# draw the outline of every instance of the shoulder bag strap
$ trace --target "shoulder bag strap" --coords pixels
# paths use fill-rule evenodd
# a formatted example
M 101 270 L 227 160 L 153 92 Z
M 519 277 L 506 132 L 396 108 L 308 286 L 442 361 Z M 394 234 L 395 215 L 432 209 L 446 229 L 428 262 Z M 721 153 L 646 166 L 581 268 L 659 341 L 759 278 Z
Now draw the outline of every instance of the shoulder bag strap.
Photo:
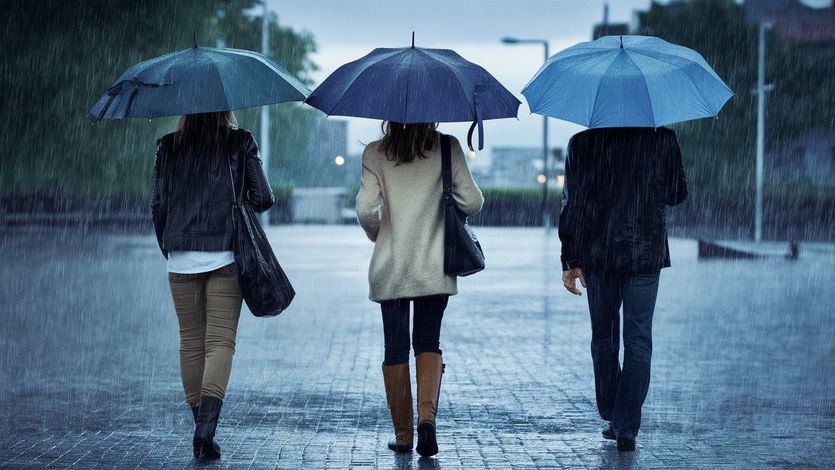
M 443 200 L 444 204 L 454 204 L 454 200 L 452 192 L 451 158 L 451 147 L 450 136 L 445 134 L 441 134 L 440 142 L 441 146 L 442 164 L 443 196 Z
M 228 152 L 227 154 L 227 161 L 229 170 L 230 182 L 230 188 L 232 192 L 233 200 L 233 204 L 238 205 L 243 199 L 244 188 L 246 177 L 246 166 L 248 157 L 248 153 L 244 153 L 243 158 L 243 163 L 241 166 L 240 176 L 241 178 L 241 183 L 240 190 L 238 194 L 235 193 L 235 189 L 231 158 Z

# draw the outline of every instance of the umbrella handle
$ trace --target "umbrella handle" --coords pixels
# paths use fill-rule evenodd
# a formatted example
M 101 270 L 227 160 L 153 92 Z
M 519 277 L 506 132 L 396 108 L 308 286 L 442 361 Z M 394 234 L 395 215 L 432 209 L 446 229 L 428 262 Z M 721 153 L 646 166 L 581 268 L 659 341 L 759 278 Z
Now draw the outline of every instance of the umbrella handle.
M 474 101 L 475 119 L 469 129 L 467 137 L 468 147 L 470 151 L 474 151 L 472 140 L 472 135 L 477 125 L 478 128 L 478 150 L 483 150 L 483 119 L 481 111 L 478 105 L 478 95 L 476 91 L 474 94 Z

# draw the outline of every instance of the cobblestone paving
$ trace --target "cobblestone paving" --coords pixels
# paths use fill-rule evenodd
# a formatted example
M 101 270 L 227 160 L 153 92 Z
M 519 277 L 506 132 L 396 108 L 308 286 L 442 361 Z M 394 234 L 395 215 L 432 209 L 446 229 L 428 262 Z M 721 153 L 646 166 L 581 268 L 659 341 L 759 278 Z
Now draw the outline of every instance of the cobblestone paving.
M 589 346 L 590 330 L 585 300 L 565 293 L 559 280 L 558 242 L 533 229 L 478 229 L 488 256 L 488 270 L 460 282 L 461 294 L 450 301 L 441 337 L 447 371 L 444 377 L 439 416 L 440 454 L 434 459 L 395 455 L 384 448 L 391 429 L 381 380 L 382 334 L 378 308 L 367 299 L 365 275 L 371 248 L 357 227 L 278 227 L 270 230 L 271 241 L 299 293 L 291 309 L 276 319 L 257 319 L 243 313 L 233 373 L 218 433 L 224 459 L 209 468 L 694 468 L 831 467 L 835 461 L 835 320 L 835 278 L 832 251 L 806 252 L 796 264 L 779 260 L 698 262 L 694 242 L 673 241 L 673 269 L 663 271 L 656 315 L 652 379 L 636 453 L 620 454 L 598 434 L 603 424 L 596 414 Z M 14 468 L 50 466 L 58 468 L 185 468 L 197 466 L 190 457 L 190 413 L 183 403 L 177 363 L 177 330 L 161 258 L 151 236 L 111 235 L 75 232 L 28 233 L 20 230 L 0 234 L 0 306 L 5 318 L 0 343 L 0 466 Z

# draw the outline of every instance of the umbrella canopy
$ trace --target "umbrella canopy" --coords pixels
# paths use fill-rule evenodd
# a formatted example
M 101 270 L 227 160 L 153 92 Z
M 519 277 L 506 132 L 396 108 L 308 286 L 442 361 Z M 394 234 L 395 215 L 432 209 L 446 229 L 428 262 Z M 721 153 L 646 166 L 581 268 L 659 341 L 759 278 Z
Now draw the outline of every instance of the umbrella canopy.
M 303 101 L 310 92 L 307 87 L 285 69 L 280 63 L 261 54 L 244 50 L 195 47 L 157 57 L 132 66 L 107 91 L 89 111 L 96 118 L 121 119 L 127 117 L 141 117 L 145 118 L 232 110 L 291 101 Z
M 549 58 L 521 93 L 526 97 L 532 112 L 569 121 L 589 127 L 658 127 L 672 123 L 707 117 L 715 117 L 733 93 L 697 52 L 654 37 L 626 36 L 606 36 L 594 41 L 577 44 Z
M 483 148 L 483 120 L 516 117 L 520 101 L 483 68 L 464 59 L 453 50 L 412 47 L 402 48 L 379 48 L 359 59 L 341 66 L 328 77 L 305 101 L 329 115 L 361 117 L 405 123 L 449 122 L 472 121 L 468 141 L 472 150 L 471 136 L 475 125 L 479 126 L 479 149 Z

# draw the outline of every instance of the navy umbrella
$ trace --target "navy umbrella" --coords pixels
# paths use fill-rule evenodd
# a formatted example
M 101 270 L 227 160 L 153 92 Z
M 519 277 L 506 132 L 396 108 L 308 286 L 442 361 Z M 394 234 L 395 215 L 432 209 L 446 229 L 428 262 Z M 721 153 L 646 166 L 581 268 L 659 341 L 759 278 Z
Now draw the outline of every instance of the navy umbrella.
M 479 127 L 479 149 L 483 148 L 483 120 L 516 117 L 520 101 L 483 68 L 464 59 L 453 50 L 421 48 L 413 46 L 404 48 L 378 48 L 362 58 L 341 66 L 328 77 L 311 94 L 305 102 L 330 115 L 361 117 L 406 123 L 447 122 L 473 121 L 467 138 L 471 150 L 473 128 Z
M 244 50 L 197 47 L 196 43 L 192 48 L 171 53 L 136 64 L 123 73 L 90 110 L 90 114 L 99 119 L 121 119 L 127 117 L 140 117 L 149 118 L 176 115 L 225 111 L 292 101 L 303 101 L 310 92 L 307 87 L 285 69 L 280 63 L 261 54 Z

